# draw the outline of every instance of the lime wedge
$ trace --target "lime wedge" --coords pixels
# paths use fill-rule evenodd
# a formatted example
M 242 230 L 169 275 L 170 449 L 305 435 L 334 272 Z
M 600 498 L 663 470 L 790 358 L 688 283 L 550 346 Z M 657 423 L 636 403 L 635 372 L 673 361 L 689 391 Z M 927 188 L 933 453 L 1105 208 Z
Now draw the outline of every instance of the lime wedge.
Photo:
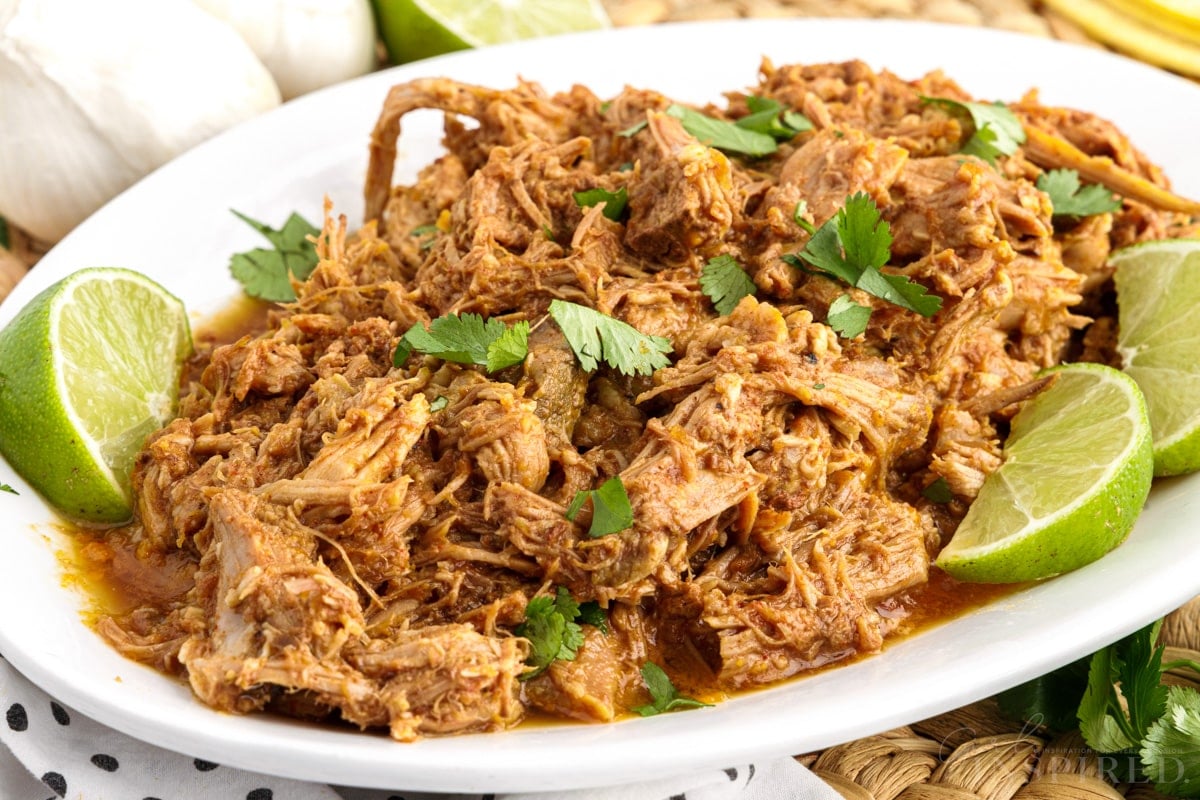
M 610 25 L 606 12 L 597 0 L 375 0 L 375 8 L 381 34 L 391 61 L 397 64 L 468 48 L 564 33 L 601 29 Z
M 1118 351 L 1122 358 L 1124 371 L 1136 380 L 1146 397 L 1154 444 L 1155 470 L 1156 475 L 1175 475 L 1200 469 L 1200 239 L 1177 239 L 1142 243 L 1122 249 L 1111 256 L 1110 263 L 1116 267 L 1115 281 L 1119 310 Z
M 21 476 L 63 514 L 85 522 L 118 523 L 131 516 L 130 478 L 133 462 L 147 435 L 163 425 L 174 413 L 183 361 L 193 349 L 184 305 L 156 283 L 135 272 L 112 267 L 82 270 L 43 290 L 0 333 L 0 453 Z
M 1118 370 L 1096 364 L 1075 364 L 1052 369 L 1058 380 L 1025 404 L 1013 419 L 1001 466 L 988 476 L 954 536 L 937 558 L 937 565 L 953 577 L 969 582 L 1004 583 L 1038 580 L 1078 568 L 1109 552 L 1127 537 L 1147 497 L 1153 477 L 1150 428 L 1144 399 L 1135 382 Z

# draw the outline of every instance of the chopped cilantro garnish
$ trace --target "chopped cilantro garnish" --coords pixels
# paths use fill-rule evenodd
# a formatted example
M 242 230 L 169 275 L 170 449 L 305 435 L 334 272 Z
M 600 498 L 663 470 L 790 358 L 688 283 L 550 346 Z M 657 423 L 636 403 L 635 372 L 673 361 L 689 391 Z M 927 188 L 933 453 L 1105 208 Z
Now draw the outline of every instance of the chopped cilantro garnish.
M 448 398 L 445 396 L 439 396 L 431 402 L 429 407 L 431 412 L 437 412 L 447 407 L 449 402 Z
M 662 668 L 652 662 L 645 662 L 641 668 L 643 680 L 651 695 L 652 703 L 636 707 L 632 710 L 643 716 L 651 716 L 679 709 L 705 707 L 712 705 L 679 694 L 669 677 Z
M 530 599 L 526 607 L 525 620 L 513 630 L 516 634 L 529 640 L 531 647 L 526 663 L 535 669 L 521 676 L 521 680 L 528 680 L 542 673 L 555 660 L 574 660 L 583 641 L 583 633 L 578 623 L 591 624 L 605 632 L 607 628 L 603 612 L 595 602 L 578 604 L 564 587 L 558 587 L 555 596 L 538 596 Z
M 0 248 L 6 249 L 10 249 L 11 245 L 9 229 L 7 222 L 4 217 L 0 217 Z
M 841 336 L 848 339 L 852 339 L 864 333 L 867 327 L 871 313 L 870 307 L 857 303 L 848 295 L 844 293 L 835 298 L 829 307 L 826 320 L 828 325 Z
M 993 103 L 967 102 L 952 99 L 921 96 L 922 102 L 938 105 L 949 111 L 968 115 L 974 126 L 974 133 L 961 148 L 961 152 L 977 156 L 994 165 L 999 155 L 1012 155 L 1025 140 L 1025 132 L 1019 120 L 1004 103 L 998 101 Z
M 738 119 L 734 124 L 739 127 L 768 135 L 779 141 L 791 140 L 796 134 L 813 128 L 812 122 L 801 113 L 786 108 L 776 100 L 750 95 L 745 98 L 750 113 Z
M 730 314 L 742 298 L 756 294 L 757 287 L 753 280 L 732 256 L 724 254 L 707 261 L 702 269 L 699 281 L 702 291 L 713 303 L 718 313 L 722 315 Z
M 874 201 L 865 193 L 859 192 L 849 198 L 837 214 L 819 228 L 799 254 L 788 254 L 783 257 L 786 262 L 803 270 L 839 280 L 901 307 L 929 317 L 941 308 L 941 298 L 929 294 L 925 288 L 903 276 L 883 273 L 878 269 L 889 261 L 892 238 L 889 224 L 882 219 Z M 865 331 L 865 322 L 860 313 L 843 303 L 838 308 L 840 325 L 848 330 L 855 330 L 860 323 Z
M 418 247 L 422 250 L 429 250 L 436 242 L 436 235 L 441 231 L 436 224 L 427 224 L 418 226 L 410 231 L 411 236 L 420 238 L 425 237 Z
M 0 492 L 10 493 L 14 495 L 20 495 L 14 488 L 9 485 L 4 483 L 0 483 Z
M 289 302 L 297 300 L 289 278 L 294 277 L 298 280 L 307 280 L 318 263 L 315 247 L 308 237 L 318 235 L 320 231 L 297 213 L 292 213 L 278 231 L 233 209 L 235 215 L 259 232 L 272 244 L 274 249 L 259 248 L 232 255 L 229 267 L 233 276 L 243 287 L 247 294 L 265 300 L 277 302 Z
M 394 366 L 401 366 L 413 351 L 456 363 L 481 365 L 491 372 L 521 363 L 527 353 L 528 322 L 520 321 L 510 327 L 496 319 L 483 320 L 478 314 L 465 314 L 461 316 L 450 314 L 434 319 L 427 328 L 419 323 L 408 330 L 400 340 L 393 355 Z
M 777 148 L 775 138 L 768 134 L 742 127 L 733 122 L 717 119 L 680 105 L 674 104 L 666 108 L 666 113 L 679 119 L 684 129 L 703 144 L 723 151 L 754 156 L 762 156 L 775 152 Z
M 1078 172 L 1072 169 L 1055 169 L 1038 176 L 1036 183 L 1037 188 L 1049 195 L 1053 209 L 1053 216 L 1084 217 L 1118 210 L 1122 203 L 1104 186 L 1097 184 L 1081 185 Z
M 647 127 L 648 127 L 648 120 L 642 120 L 618 132 L 618 136 L 628 138 L 635 135 Z
M 566 517 L 573 522 L 584 504 L 591 499 L 593 510 L 592 518 L 588 533 L 590 537 L 597 538 L 631 528 L 633 521 L 633 514 L 627 492 L 619 476 L 614 476 L 603 483 L 596 489 L 577 492 L 565 513 Z
M 934 503 L 943 504 L 951 502 L 954 496 L 952 491 L 945 477 L 940 476 L 924 488 L 921 492 L 922 496 Z
M 599 187 L 572 193 L 578 207 L 584 208 L 593 206 L 603 202 L 605 206 L 602 212 L 605 217 L 614 221 L 619 221 L 624 213 L 627 205 L 628 199 L 626 187 L 622 186 L 614 193 Z
M 589 308 L 555 298 L 549 306 L 549 313 L 560 328 L 584 370 L 593 372 L 601 361 L 627 375 L 648 375 L 670 363 L 667 354 L 673 349 L 670 341 L 662 337 L 643 334 L 628 324 Z

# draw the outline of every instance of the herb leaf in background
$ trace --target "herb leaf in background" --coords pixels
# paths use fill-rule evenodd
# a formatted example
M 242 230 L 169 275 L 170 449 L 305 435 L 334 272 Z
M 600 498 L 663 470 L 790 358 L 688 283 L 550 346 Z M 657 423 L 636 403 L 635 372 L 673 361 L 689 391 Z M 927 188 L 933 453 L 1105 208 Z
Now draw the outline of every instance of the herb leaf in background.
M 673 350 L 669 340 L 663 337 L 646 335 L 626 323 L 584 306 L 556 299 L 550 302 L 549 313 L 563 333 L 584 371 L 594 371 L 601 361 L 627 375 L 648 375 L 670 363 L 667 354 Z
M 1104 186 L 1097 184 L 1081 185 L 1078 172 L 1072 169 L 1055 169 L 1042 174 L 1037 178 L 1036 187 L 1050 197 L 1054 216 L 1082 217 L 1114 211 L 1121 208 L 1121 201 Z
M 289 279 L 306 280 L 318 264 L 318 259 L 314 244 L 307 237 L 319 235 L 320 231 L 297 213 L 292 213 L 278 231 L 233 209 L 233 214 L 263 235 L 272 244 L 273 249 L 259 248 L 232 255 L 229 267 L 233 276 L 250 296 L 273 302 L 290 302 L 297 299 Z
M 998 101 L 990 103 L 960 101 L 948 98 L 921 96 L 922 102 L 939 106 L 953 113 L 965 114 L 970 117 L 975 129 L 972 135 L 962 147 L 961 152 L 978 156 L 994 166 L 999 155 L 1012 155 L 1025 140 L 1026 136 L 1022 124 L 1006 105 Z
M 626 209 L 628 198 L 626 187 L 622 186 L 615 193 L 599 187 L 572 193 L 577 205 L 581 208 L 588 208 L 604 201 L 605 205 L 602 214 L 608 219 L 614 221 L 620 221 Z
M 1081 731 L 1089 746 L 1100 752 L 1115 752 L 1137 746 L 1145 735 L 1151 723 L 1161 715 L 1165 706 L 1166 690 L 1161 685 L 1161 648 L 1154 645 L 1161 624 L 1155 623 L 1094 654 L 1089 669 L 1088 684 L 1078 710 Z
M 996 696 L 1001 710 L 1009 718 L 1039 726 L 1044 726 L 1056 733 L 1078 728 L 1079 723 L 1077 715 L 1080 701 L 1087 687 L 1090 657 L 1086 657 L 1005 691 Z
M 1200 797 L 1200 693 L 1193 689 L 1173 686 L 1167 688 L 1165 712 L 1147 731 L 1139 754 L 1145 773 L 1155 784 L 1155 789 L 1162 794 L 1184 797 Z
M 492 372 L 521 363 L 527 354 L 528 322 L 520 321 L 509 327 L 495 317 L 486 321 L 479 315 L 469 313 L 461 316 L 450 314 L 434 319 L 427 328 L 419 323 L 410 328 L 400 340 L 393 355 L 394 366 L 401 366 L 414 351 L 455 363 L 480 365 Z
M 565 515 L 569 520 L 574 521 L 582 507 L 590 499 L 592 503 L 593 511 L 588 533 L 591 538 L 597 538 L 622 531 L 631 527 L 633 523 L 633 514 L 627 492 L 619 476 L 612 476 L 596 489 L 577 492 L 567 509 Z
M 679 694 L 668 676 L 662 668 L 652 662 L 645 662 L 641 668 L 643 680 L 651 695 L 652 703 L 636 707 L 632 710 L 644 717 L 656 715 L 678 709 L 704 707 L 708 707 L 712 705 Z
M 771 135 L 742 127 L 733 122 L 714 118 L 684 106 L 673 104 L 666 109 L 666 113 L 679 119 L 684 129 L 703 144 L 727 152 L 756 156 L 769 155 L 777 150 L 776 139 Z
M 706 262 L 702 269 L 699 281 L 702 291 L 711 300 L 718 313 L 724 316 L 729 315 L 743 297 L 755 295 L 757 287 L 753 280 L 733 257 L 723 253 Z

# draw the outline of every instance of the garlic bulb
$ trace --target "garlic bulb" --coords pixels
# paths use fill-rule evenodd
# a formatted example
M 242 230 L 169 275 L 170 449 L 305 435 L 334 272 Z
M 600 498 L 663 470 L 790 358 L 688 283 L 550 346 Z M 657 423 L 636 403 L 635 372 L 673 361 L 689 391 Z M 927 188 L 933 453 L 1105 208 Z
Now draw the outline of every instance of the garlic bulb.
M 375 68 L 377 60 L 374 17 L 369 0 L 193 0 L 200 6 L 238 31 L 274 77 L 285 100 L 366 73 Z
M 236 32 L 186 0 L 0 0 L 0 215 L 42 240 L 57 241 L 99 206 L 166 161 L 225 128 L 280 104 L 280 94 L 271 76 Z

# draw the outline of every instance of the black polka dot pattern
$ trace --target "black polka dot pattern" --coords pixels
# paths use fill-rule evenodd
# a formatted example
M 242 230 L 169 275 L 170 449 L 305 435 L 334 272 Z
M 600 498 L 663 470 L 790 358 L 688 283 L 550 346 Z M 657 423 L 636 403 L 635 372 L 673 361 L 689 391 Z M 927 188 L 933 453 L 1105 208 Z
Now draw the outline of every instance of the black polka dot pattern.
M 219 765 L 213 762 L 203 760 L 197 758 L 192 762 L 197 770 L 203 772 L 211 771 L 217 768 Z
M 91 757 L 91 763 L 100 769 L 109 772 L 115 772 L 119 769 L 119 764 L 116 758 L 110 755 L 104 754 L 96 754 Z
M 246 795 L 246 800 L 272 800 L 273 796 L 272 790 L 265 788 L 258 788 L 253 790 Z
M 28 716 L 24 707 L 18 703 L 14 703 L 8 709 L 6 715 L 7 724 L 10 729 L 16 732 L 22 732 L 28 729 Z
M 63 726 L 68 726 L 70 723 L 70 717 L 64 708 L 57 703 L 52 701 L 50 704 L 51 710 L 53 717 L 57 723 Z
M 66 797 L 67 785 L 65 778 L 60 773 L 54 772 L 47 772 L 41 776 L 41 781 L 56 793 L 60 797 Z

